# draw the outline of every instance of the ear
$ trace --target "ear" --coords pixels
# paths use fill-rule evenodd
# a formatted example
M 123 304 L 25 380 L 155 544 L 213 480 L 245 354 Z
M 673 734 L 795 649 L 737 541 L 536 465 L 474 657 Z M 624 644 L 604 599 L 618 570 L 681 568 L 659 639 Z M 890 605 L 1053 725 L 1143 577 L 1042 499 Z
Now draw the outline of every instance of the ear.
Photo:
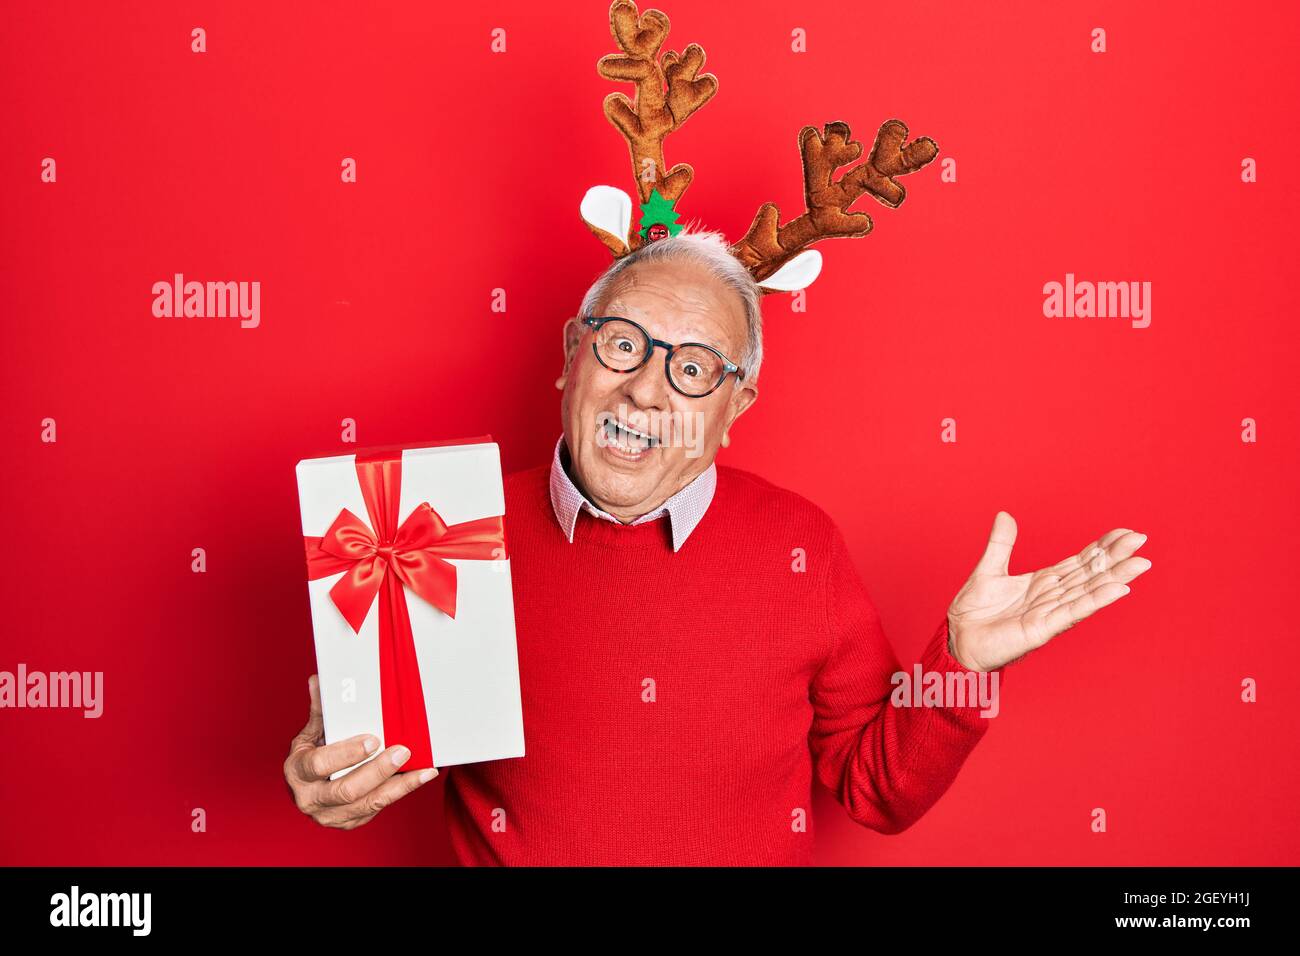
M 736 389 L 730 400 L 728 411 L 728 421 L 722 432 L 721 444 L 724 448 L 730 445 L 729 429 L 735 422 L 758 398 L 758 390 L 756 384 L 742 382 Z
M 617 256 L 622 256 L 629 251 L 625 237 L 629 235 L 632 212 L 632 201 L 628 194 L 617 188 L 608 186 L 594 186 L 587 191 L 580 204 L 580 214 L 593 233 Z
M 806 250 L 793 258 L 778 269 L 775 273 L 758 283 L 764 291 L 786 292 L 799 290 L 807 287 L 818 277 L 822 268 L 822 256 L 817 250 Z
M 585 327 L 580 318 L 574 317 L 567 320 L 562 330 L 563 338 L 564 360 L 563 373 L 556 381 L 556 387 L 562 390 L 564 389 L 574 356 L 585 331 Z

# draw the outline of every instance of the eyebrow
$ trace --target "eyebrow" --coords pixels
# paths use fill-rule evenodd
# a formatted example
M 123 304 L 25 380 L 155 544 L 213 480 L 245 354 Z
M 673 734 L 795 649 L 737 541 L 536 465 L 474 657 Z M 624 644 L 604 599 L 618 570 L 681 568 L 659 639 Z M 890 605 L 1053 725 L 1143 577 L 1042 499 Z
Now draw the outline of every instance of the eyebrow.
M 677 345 L 695 343 L 710 345 L 727 355 L 729 351 L 722 346 L 708 341 L 708 336 L 702 335 L 697 327 L 692 326 L 688 334 L 688 338 L 673 344 Z M 644 320 L 635 319 L 616 308 L 621 303 L 616 299 L 610 303 L 599 317 L 617 317 L 636 321 L 640 324 L 645 325 Z

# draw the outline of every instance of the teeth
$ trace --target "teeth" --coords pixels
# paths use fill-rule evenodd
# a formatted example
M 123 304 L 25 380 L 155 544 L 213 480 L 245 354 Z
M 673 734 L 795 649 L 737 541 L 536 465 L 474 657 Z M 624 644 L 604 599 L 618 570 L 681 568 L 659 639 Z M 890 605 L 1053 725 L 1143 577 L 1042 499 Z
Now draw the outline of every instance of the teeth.
M 644 450 L 658 445 L 659 441 L 654 437 L 634 429 L 613 419 L 608 419 L 604 425 L 606 434 L 613 442 L 629 450 Z
M 654 440 L 652 436 L 634 429 L 629 426 L 620 423 L 619 426 L 622 430 L 627 432 L 634 437 L 643 439 L 649 442 L 653 442 Z

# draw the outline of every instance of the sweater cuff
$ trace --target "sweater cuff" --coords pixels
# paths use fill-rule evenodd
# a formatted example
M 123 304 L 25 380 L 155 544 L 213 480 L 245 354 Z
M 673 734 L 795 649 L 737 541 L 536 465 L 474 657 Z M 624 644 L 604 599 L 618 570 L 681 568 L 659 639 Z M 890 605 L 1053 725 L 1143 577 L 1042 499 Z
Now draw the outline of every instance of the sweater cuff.
M 927 673 L 974 675 L 974 685 L 967 680 L 962 682 L 980 689 L 974 700 L 967 698 L 964 704 L 954 703 L 945 708 L 961 721 L 986 729 L 988 720 L 1000 710 L 998 695 L 1005 680 L 1005 668 L 999 668 L 986 672 L 975 671 L 966 667 L 948 651 L 949 632 L 946 614 L 922 656 L 922 668 Z M 987 696 L 983 704 L 978 698 L 982 696 Z
M 953 656 L 949 649 L 950 643 L 950 637 L 947 616 L 945 615 L 924 654 L 923 663 L 927 671 L 967 673 L 971 672 Z

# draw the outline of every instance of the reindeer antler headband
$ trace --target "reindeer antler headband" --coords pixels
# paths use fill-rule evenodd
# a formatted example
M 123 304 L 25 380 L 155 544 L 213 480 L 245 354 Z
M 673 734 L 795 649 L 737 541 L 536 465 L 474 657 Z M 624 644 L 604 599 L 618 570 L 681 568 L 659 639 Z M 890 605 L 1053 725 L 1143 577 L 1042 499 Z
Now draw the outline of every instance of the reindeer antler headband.
M 628 141 L 640 199 L 640 227 L 632 226 L 632 199 L 621 190 L 610 186 L 592 186 L 579 207 L 584 220 L 615 257 L 621 257 L 648 242 L 681 232 L 676 204 L 694 178 L 691 164 L 678 163 L 668 170 L 663 155 L 663 141 L 718 91 L 717 77 L 700 71 L 706 57 L 699 44 L 689 44 L 681 54 L 661 48 L 670 29 L 667 15 L 652 8 L 639 15 L 633 0 L 614 0 L 610 9 L 611 32 L 623 53 L 604 55 L 596 65 L 602 78 L 636 84 L 634 100 L 617 91 L 604 99 L 604 114 Z M 935 158 L 938 146 L 926 136 L 907 143 L 908 129 L 900 120 L 892 119 L 881 125 L 866 161 L 847 170 L 838 181 L 831 181 L 835 171 L 860 159 L 863 144 L 853 141 L 848 123 L 831 121 L 821 130 L 808 125 L 799 132 L 806 212 L 781 226 L 778 206 L 763 202 L 745 236 L 729 249 L 747 267 L 765 293 L 806 288 L 821 272 L 821 255 L 807 247 L 825 238 L 866 236 L 874 226 L 870 215 L 846 210 L 866 192 L 887 207 L 898 208 L 906 194 L 897 178 L 919 170 Z

